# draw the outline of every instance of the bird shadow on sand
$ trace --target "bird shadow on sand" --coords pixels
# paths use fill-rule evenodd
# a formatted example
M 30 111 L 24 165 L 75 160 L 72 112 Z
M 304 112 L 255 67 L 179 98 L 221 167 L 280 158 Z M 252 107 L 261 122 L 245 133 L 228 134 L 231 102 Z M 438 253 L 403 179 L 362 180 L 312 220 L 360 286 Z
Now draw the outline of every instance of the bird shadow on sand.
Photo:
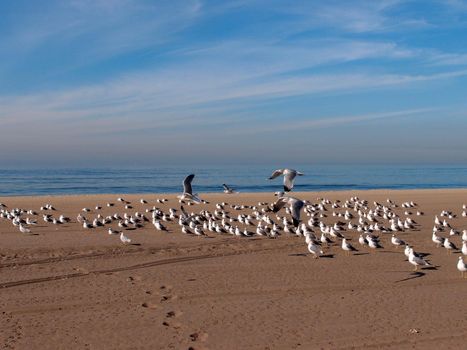
M 371 253 L 363 252 L 359 252 L 361 253 L 356 253 L 352 254 L 353 256 L 368 255 Z
M 410 274 L 409 277 L 399 280 L 398 280 L 393 283 L 398 283 L 403 282 L 414 279 L 422 277 L 426 275 L 426 273 L 419 271 L 418 271 Z
M 426 275 L 426 273 L 422 271 L 415 271 L 411 273 L 410 272 L 409 277 L 399 280 L 395 281 L 394 283 L 404 282 L 410 280 L 422 277 Z M 423 270 L 437 270 L 437 267 L 435 266 L 428 266 L 430 267 L 426 267 L 420 268 Z
M 141 246 L 141 243 L 132 243 L 129 245 L 134 246 Z
M 294 254 L 290 254 L 287 256 L 302 257 L 306 257 L 311 256 L 311 254 L 301 253 L 292 253 Z M 334 254 L 322 254 L 324 255 L 320 255 L 319 258 L 334 258 Z

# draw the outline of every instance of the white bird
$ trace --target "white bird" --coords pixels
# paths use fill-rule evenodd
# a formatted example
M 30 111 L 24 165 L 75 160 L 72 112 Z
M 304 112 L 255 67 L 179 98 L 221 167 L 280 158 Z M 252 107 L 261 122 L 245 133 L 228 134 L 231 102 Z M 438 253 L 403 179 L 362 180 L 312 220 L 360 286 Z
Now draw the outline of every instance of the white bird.
M 432 240 L 439 248 L 444 242 L 444 238 L 439 236 L 438 237 L 434 231 L 432 234 Z
M 232 188 L 225 184 L 221 185 L 223 186 L 223 192 L 226 194 L 230 194 L 239 193 L 237 192 Z
M 312 241 L 311 240 L 308 244 L 308 248 L 309 252 L 313 254 L 314 256 L 314 258 L 319 258 L 320 255 L 324 253 L 323 252 L 319 246 L 317 245 Z
M 406 243 L 404 241 L 397 237 L 393 234 L 391 238 L 391 243 L 397 247 L 398 246 L 405 245 Z
M 342 243 L 341 248 L 345 251 L 346 251 L 348 255 L 349 255 L 351 251 L 358 251 L 357 249 L 353 247 L 350 243 L 347 242 L 347 239 L 344 238 L 342 241 Z
M 457 250 L 457 247 L 453 244 L 455 243 L 450 242 L 447 237 L 444 241 L 443 246 L 444 244 L 444 248 L 446 248 L 448 253 L 451 253 L 453 249 L 454 250 Z
M 364 235 L 360 234 L 359 237 L 359 239 L 358 240 L 360 245 L 364 246 L 368 245 L 368 242 L 366 238 L 362 236 Z
M 131 239 L 126 236 L 125 236 L 123 232 L 121 232 L 120 235 L 120 239 L 122 243 L 127 244 L 131 243 Z
M 194 231 L 195 235 L 200 236 L 204 236 L 205 234 L 201 228 L 197 226 Z
M 21 224 L 19 224 L 19 228 L 22 233 L 31 233 L 31 230 Z
M 27 219 L 26 217 L 26 224 L 29 225 L 37 225 L 37 221 L 32 219 L 28 217 Z
M 167 231 L 167 228 L 163 225 L 162 224 L 159 220 L 155 220 L 154 222 L 153 220 L 153 224 L 157 230 L 162 231 Z
M 368 239 L 369 236 L 367 236 L 368 246 L 373 249 L 383 248 L 379 243 L 377 240 L 372 239 Z
M 329 245 L 327 244 L 332 244 L 333 242 L 332 240 L 323 233 L 322 232 L 320 239 L 321 243 L 324 244 Z
M 276 169 L 268 179 L 271 180 L 276 178 L 281 175 L 285 176 L 284 177 L 283 185 L 284 187 L 284 192 L 288 192 L 291 191 L 294 185 L 294 180 L 297 175 L 299 176 L 303 176 L 304 174 L 293 169 L 289 169 L 285 168 L 285 169 Z
M 299 199 L 292 197 L 283 196 L 283 197 L 278 198 L 277 202 L 273 205 L 273 212 L 276 213 L 286 204 L 290 204 L 290 208 L 294 226 L 295 226 L 296 229 L 299 225 L 300 221 L 300 213 L 305 204 L 305 202 Z
M 465 272 L 467 272 L 467 265 L 463 260 L 461 256 L 458 258 L 457 269 L 461 272 L 461 276 L 464 277 Z
M 410 248 L 408 260 L 411 264 L 415 266 L 414 272 L 418 270 L 418 266 L 430 266 L 430 264 L 422 258 L 421 257 L 414 254 L 413 248 Z
M 114 230 L 111 228 L 108 229 L 108 234 L 111 235 L 116 235 L 120 233 L 119 231 Z
M 198 194 L 193 194 L 192 187 L 191 182 L 192 184 L 193 179 L 195 176 L 194 174 L 190 174 L 184 179 L 183 184 L 183 191 L 182 195 L 176 197 L 182 200 L 186 200 L 192 202 L 194 202 L 198 204 L 202 202 L 202 200 L 196 195 Z
M 462 247 L 461 251 L 463 255 L 467 255 L 467 241 L 463 241 L 462 246 Z

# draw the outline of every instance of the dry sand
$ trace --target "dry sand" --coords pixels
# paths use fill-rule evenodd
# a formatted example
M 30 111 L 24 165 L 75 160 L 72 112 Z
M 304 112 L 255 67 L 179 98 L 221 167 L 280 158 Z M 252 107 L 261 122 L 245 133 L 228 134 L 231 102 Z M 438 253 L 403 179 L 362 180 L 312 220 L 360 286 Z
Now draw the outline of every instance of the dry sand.
M 447 255 L 444 248 L 436 248 L 431 241 L 432 219 L 444 209 L 455 211 L 458 217 L 449 221 L 457 229 L 467 229 L 467 219 L 460 216 L 462 204 L 467 202 L 467 190 L 418 190 L 414 191 L 371 191 L 312 193 L 295 193 L 298 197 L 316 202 L 317 197 L 344 200 L 356 195 L 371 202 L 392 199 L 398 203 L 414 200 L 426 216 L 411 215 L 420 225 L 419 230 L 399 234 L 401 238 L 414 245 L 417 251 L 429 253 L 428 259 L 437 267 L 414 274 L 401 249 L 397 250 L 389 243 L 391 234 L 380 234 L 385 249 L 374 251 L 362 248 L 358 254 L 346 256 L 337 245 L 330 249 L 328 258 L 312 259 L 302 238 L 283 235 L 275 240 L 261 237 L 239 238 L 228 235 L 206 238 L 183 235 L 175 223 L 169 225 L 170 233 L 156 231 L 150 223 L 141 229 L 125 232 L 137 245 L 123 246 L 117 237 L 107 235 L 107 227 L 85 231 L 75 220 L 81 208 L 100 204 L 104 215 L 125 212 L 116 195 L 49 197 L 20 197 L 0 198 L 10 208 L 18 207 L 37 210 L 46 203 L 52 203 L 57 210 L 54 215 L 65 214 L 74 219 L 72 223 L 56 227 L 40 220 L 32 236 L 23 235 L 8 220 L 0 219 L 0 306 L 1 312 L 0 349 L 317 349 L 368 348 L 465 349 L 467 345 L 467 279 L 462 279 L 456 268 L 458 254 Z M 212 208 L 215 202 L 246 204 L 275 200 L 271 194 L 203 195 L 212 204 L 187 207 L 189 211 Z M 127 212 L 141 211 L 154 205 L 160 208 L 179 207 L 174 195 L 128 195 L 123 197 L 133 202 L 135 208 Z M 358 232 L 346 232 L 358 248 Z M 169 202 L 163 205 L 155 203 L 155 198 L 169 197 Z M 324 221 L 331 223 L 338 220 L 330 214 Z M 116 202 L 115 207 L 105 208 L 105 202 Z M 140 197 L 149 200 L 147 206 L 139 203 Z M 401 215 L 405 209 L 399 208 L 395 211 Z M 459 247 L 460 236 L 453 240 Z

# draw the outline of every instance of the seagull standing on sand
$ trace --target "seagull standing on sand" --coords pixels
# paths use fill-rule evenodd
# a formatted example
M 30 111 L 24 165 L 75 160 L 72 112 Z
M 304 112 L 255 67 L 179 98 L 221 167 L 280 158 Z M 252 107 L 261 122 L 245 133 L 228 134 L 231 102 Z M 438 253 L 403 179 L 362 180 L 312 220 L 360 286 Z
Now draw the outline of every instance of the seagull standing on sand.
M 31 233 L 31 230 L 21 224 L 19 224 L 19 230 L 23 233 L 27 233 L 27 234 Z
M 461 256 L 458 259 L 457 269 L 461 272 L 461 276 L 464 277 L 465 272 L 467 272 L 467 265 L 463 260 Z
M 123 232 L 121 232 L 120 235 L 120 239 L 122 243 L 127 244 L 131 243 L 131 239 L 126 236 L 125 236 Z
M 284 196 L 285 197 L 280 197 L 274 205 L 273 208 L 273 212 L 276 213 L 286 204 L 290 204 L 291 213 L 293 221 L 295 227 L 296 229 L 299 225 L 300 221 L 300 213 L 305 204 L 305 202 L 297 198 Z
M 198 204 L 202 202 L 200 198 L 196 195 L 198 194 L 193 194 L 192 187 L 191 182 L 192 184 L 193 179 L 195 176 L 194 174 L 190 174 L 184 179 L 183 184 L 183 194 L 180 196 L 178 196 L 179 199 L 184 200 L 192 201 Z
M 463 255 L 467 255 L 467 241 L 463 241 L 462 246 L 462 247 L 461 251 Z
M 343 250 L 347 252 L 348 256 L 349 255 L 351 251 L 358 251 L 357 249 L 352 246 L 349 242 L 348 243 L 346 238 L 342 239 L 342 244 L 341 246 Z
M 303 176 L 304 174 L 293 169 L 276 169 L 269 178 L 269 180 L 275 179 L 277 177 L 283 174 L 284 178 L 283 184 L 285 193 L 286 192 L 290 192 L 293 188 L 294 184 L 294 180 L 297 175 L 299 176 Z
M 309 252 L 313 254 L 314 256 L 314 258 L 319 258 L 320 255 L 324 253 L 323 252 L 319 246 L 312 241 L 311 240 L 308 244 L 308 248 Z
M 393 234 L 391 238 L 391 243 L 397 247 L 399 246 L 406 245 L 406 243 L 404 241 L 397 237 Z
M 455 246 L 455 244 L 449 241 L 448 238 L 445 238 L 443 245 L 447 250 L 448 254 L 453 252 L 451 251 L 459 249 Z
M 420 266 L 430 266 L 430 264 L 422 258 L 419 256 L 415 255 L 415 254 L 412 248 L 410 248 L 408 260 L 411 264 L 415 266 L 414 272 L 415 271 L 417 271 L 419 265 Z

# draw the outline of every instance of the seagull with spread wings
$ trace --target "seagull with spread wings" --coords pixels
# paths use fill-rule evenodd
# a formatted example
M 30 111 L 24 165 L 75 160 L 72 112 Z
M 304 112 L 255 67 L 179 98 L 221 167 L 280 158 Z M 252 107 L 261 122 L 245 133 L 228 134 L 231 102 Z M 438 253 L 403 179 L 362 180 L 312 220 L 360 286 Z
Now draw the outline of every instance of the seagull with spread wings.
M 300 213 L 303 207 L 305 206 L 306 202 L 296 198 L 292 197 L 283 196 L 279 198 L 278 199 L 274 205 L 272 211 L 276 214 L 284 205 L 289 204 L 290 206 L 293 222 L 293 223 L 296 229 L 299 225 L 300 221 Z
M 190 174 L 184 179 L 183 184 L 183 191 L 182 195 L 178 196 L 178 199 L 191 201 L 200 204 L 202 201 L 198 196 L 197 194 L 193 194 L 192 186 L 191 182 L 192 183 L 193 179 L 195 176 L 194 174 Z
M 293 188 L 294 184 L 294 180 L 297 175 L 299 176 L 303 176 L 304 174 L 293 169 L 289 169 L 285 168 L 285 169 L 276 169 L 268 179 L 271 180 L 276 178 L 281 175 L 285 176 L 284 177 L 283 184 L 285 193 L 286 192 L 290 192 Z

